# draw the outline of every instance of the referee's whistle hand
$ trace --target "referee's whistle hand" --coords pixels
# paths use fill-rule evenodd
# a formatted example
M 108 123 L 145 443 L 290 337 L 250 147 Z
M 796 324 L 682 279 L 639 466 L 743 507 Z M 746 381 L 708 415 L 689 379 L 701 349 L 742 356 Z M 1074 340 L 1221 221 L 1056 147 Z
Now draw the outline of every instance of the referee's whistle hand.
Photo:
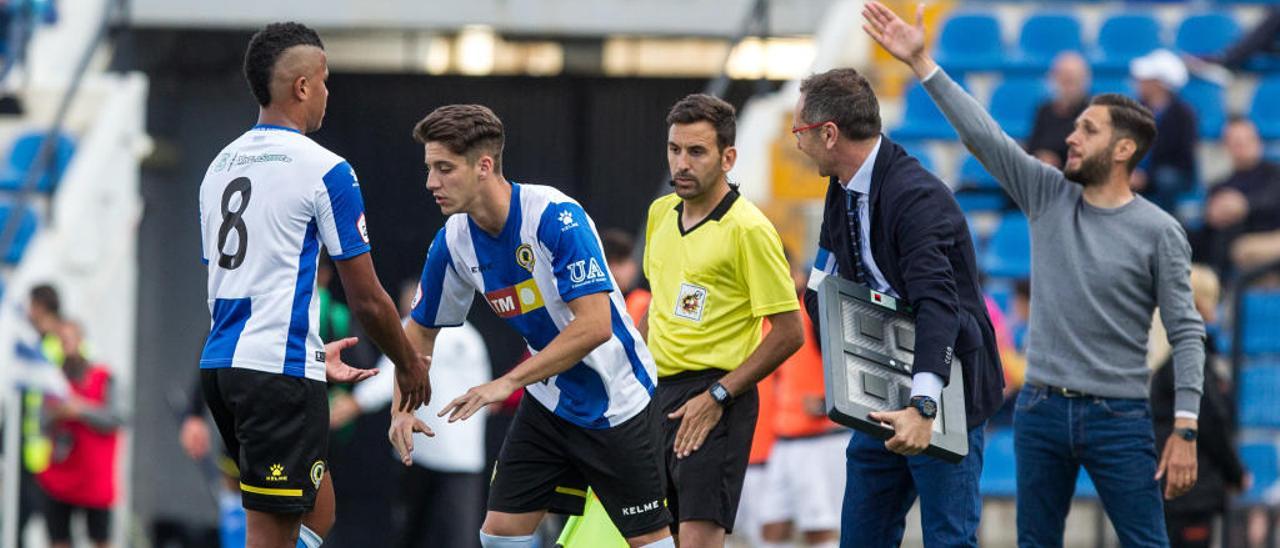
M 912 408 L 888 412 L 875 412 L 868 415 L 869 419 L 887 424 L 894 430 L 894 435 L 884 444 L 888 450 L 898 454 L 909 456 L 920 454 L 928 447 L 932 433 L 933 420 L 924 418 L 919 412 Z
M 681 421 L 675 439 L 673 450 L 678 458 L 684 458 L 689 456 L 695 451 L 699 449 L 713 428 L 719 421 L 724 410 L 708 393 L 704 392 L 686 401 L 677 411 L 668 414 L 668 419 Z
M 429 427 L 412 413 L 393 411 L 391 425 L 388 434 L 389 439 L 404 465 L 408 466 L 412 464 L 411 456 L 413 449 L 413 433 L 421 433 L 431 437 L 435 435 Z

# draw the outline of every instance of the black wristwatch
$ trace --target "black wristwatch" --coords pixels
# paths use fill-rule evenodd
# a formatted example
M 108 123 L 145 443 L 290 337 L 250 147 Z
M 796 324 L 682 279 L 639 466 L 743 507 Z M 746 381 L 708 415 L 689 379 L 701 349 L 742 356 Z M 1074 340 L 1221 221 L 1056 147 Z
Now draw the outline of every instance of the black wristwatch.
M 923 418 L 932 420 L 936 418 L 937 412 L 937 404 L 935 400 L 927 396 L 920 395 L 911 397 L 909 405 L 917 410 Z
M 733 399 L 732 395 L 720 382 L 716 382 L 708 389 L 708 393 L 716 403 L 723 407 L 725 407 L 731 403 Z
M 1194 428 L 1185 427 L 1187 428 L 1180 428 L 1175 430 L 1175 434 L 1182 438 L 1184 440 L 1190 442 L 1196 441 L 1198 434 L 1198 430 Z

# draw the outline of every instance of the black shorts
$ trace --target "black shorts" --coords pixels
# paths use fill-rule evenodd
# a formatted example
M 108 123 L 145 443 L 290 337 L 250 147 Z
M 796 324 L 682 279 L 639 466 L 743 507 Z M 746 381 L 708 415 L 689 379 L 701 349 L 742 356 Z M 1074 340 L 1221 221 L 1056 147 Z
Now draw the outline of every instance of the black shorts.
M 71 539 L 71 531 L 70 522 L 73 513 L 82 513 L 85 517 L 88 533 L 90 540 L 96 543 L 104 543 L 109 541 L 109 529 L 111 513 L 110 508 L 94 508 L 84 507 L 58 501 L 50 497 L 46 497 L 45 510 L 45 519 L 50 542 L 57 543 L 69 543 Z
M 668 505 L 678 521 L 711 521 L 724 528 L 727 533 L 732 532 L 746 472 L 758 411 L 758 394 L 755 388 L 736 396 L 699 449 L 683 459 L 678 459 L 672 450 L 681 421 L 666 419 L 667 414 L 677 411 L 688 399 L 707 391 L 710 386 L 725 375 L 725 371 L 713 370 L 680 373 L 659 379 L 655 395 L 659 407 L 663 436 L 662 454 L 665 458 L 665 469 L 668 480 L 666 493 Z
M 663 503 L 663 482 L 657 435 L 652 418 L 652 404 L 644 411 L 623 423 L 607 429 L 586 429 L 560 418 L 526 394 L 520 404 L 502 447 L 495 467 L 488 503 L 488 510 L 509 513 L 525 513 L 547 510 L 555 513 L 581 515 L 584 509 L 587 486 L 593 489 L 615 525 L 624 537 L 630 538 L 658 530 L 672 522 Z
M 281 514 L 304 513 L 312 509 L 318 488 L 325 471 L 329 421 L 326 383 L 309 379 L 236 368 L 201 369 L 201 380 L 205 398 L 229 454 L 236 456 L 244 509 Z

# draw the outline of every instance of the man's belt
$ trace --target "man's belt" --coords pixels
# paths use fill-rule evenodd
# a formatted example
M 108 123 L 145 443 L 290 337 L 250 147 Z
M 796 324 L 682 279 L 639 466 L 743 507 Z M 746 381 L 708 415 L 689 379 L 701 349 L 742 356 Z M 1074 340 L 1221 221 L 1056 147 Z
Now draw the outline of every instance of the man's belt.
M 1093 397 L 1092 395 L 1063 387 L 1034 383 L 1030 383 L 1035 387 L 1045 390 L 1052 394 L 1058 395 L 1067 398 L 1086 398 Z

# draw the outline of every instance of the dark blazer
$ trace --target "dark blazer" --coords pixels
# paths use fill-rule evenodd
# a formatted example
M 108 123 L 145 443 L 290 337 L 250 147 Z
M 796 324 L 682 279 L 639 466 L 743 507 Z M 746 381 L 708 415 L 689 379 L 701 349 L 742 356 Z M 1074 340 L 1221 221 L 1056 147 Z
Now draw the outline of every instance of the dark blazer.
M 1003 402 L 1003 376 L 994 332 L 982 293 L 974 247 L 965 219 L 950 189 L 897 144 L 883 136 L 872 174 L 869 201 L 871 205 L 870 232 L 874 261 L 891 287 L 915 310 L 917 327 L 914 372 L 933 372 L 949 383 L 952 356 L 961 359 L 968 427 L 977 427 L 997 411 Z M 838 275 L 852 280 L 853 267 L 847 223 L 847 205 L 844 187 L 834 177 L 829 184 L 818 245 L 836 257 Z M 819 326 L 817 293 L 810 289 L 804 294 L 807 308 L 815 326 Z

